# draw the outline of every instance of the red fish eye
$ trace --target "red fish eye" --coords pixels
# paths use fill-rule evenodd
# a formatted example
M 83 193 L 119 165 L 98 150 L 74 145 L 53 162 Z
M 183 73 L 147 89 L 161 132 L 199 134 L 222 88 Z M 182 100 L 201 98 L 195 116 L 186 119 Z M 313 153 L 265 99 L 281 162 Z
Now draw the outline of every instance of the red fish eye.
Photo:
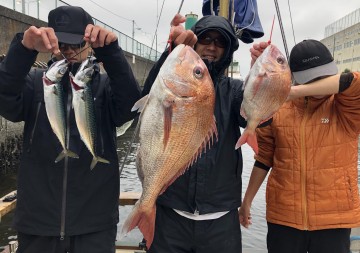
M 203 69 L 200 67 L 195 67 L 193 71 L 194 75 L 197 79 L 199 79 L 203 77 Z
M 283 57 L 279 57 L 278 56 L 277 61 L 279 64 L 284 64 L 285 63 L 285 59 Z

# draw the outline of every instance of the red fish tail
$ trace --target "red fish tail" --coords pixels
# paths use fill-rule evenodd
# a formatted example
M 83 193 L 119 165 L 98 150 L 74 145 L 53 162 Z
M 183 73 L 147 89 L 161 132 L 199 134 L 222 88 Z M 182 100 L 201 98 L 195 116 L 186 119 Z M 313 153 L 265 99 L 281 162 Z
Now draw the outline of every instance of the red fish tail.
M 142 209 L 138 203 L 136 203 L 132 211 L 129 215 L 124 224 L 121 231 L 120 238 L 124 237 L 125 235 L 136 227 L 138 227 L 146 241 L 146 245 L 148 249 L 149 249 L 153 241 L 154 235 L 155 226 L 156 210 L 156 205 L 152 208 L 148 209 Z
M 246 128 L 245 130 L 239 139 L 236 144 L 235 149 L 237 149 L 242 145 L 245 143 L 248 143 L 249 146 L 252 147 L 252 148 L 257 155 L 258 153 L 258 145 L 256 135 L 257 134 L 253 131 L 248 131 Z

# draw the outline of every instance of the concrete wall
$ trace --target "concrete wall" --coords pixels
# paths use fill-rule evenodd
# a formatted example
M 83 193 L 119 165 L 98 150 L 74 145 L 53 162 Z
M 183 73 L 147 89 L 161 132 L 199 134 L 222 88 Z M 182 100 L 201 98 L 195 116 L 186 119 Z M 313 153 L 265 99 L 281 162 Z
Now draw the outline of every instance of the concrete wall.
M 0 55 L 6 54 L 9 46 L 15 34 L 19 32 L 23 32 L 32 25 L 34 25 L 38 27 L 47 26 L 46 22 L 42 21 L 7 8 L 0 5 Z M 154 62 L 148 60 L 141 57 L 135 56 L 135 63 L 133 63 L 133 55 L 129 53 L 125 52 L 126 57 L 141 87 L 143 82 L 152 66 L 153 66 Z M 38 56 L 37 61 L 47 62 L 50 58 L 50 54 L 40 53 Z
M 0 6 L 0 55 L 7 53 L 9 45 L 13 38 L 15 34 L 19 32 L 23 32 L 32 25 L 38 26 L 39 27 L 48 25 L 47 23 L 42 21 L 23 14 L 12 10 L 2 6 Z M 36 60 L 47 62 L 50 58 L 50 54 L 41 53 Z

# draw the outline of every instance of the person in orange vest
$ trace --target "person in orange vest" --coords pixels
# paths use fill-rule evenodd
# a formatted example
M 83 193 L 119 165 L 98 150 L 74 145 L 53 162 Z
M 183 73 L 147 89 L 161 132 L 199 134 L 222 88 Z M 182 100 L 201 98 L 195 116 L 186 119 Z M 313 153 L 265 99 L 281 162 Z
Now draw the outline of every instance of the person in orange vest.
M 268 227 L 267 246 L 269 253 L 349 253 L 351 228 L 360 227 L 360 204 L 358 184 L 358 145 L 360 129 L 360 72 L 354 72 L 337 74 L 338 70 L 331 54 L 325 45 L 318 41 L 309 39 L 296 44 L 290 54 L 290 66 L 295 82 L 291 89 L 288 100 L 273 117 L 272 124 L 256 130 L 260 152 L 255 157 L 255 162 L 250 179 L 239 213 L 240 222 L 245 228 L 252 224 L 250 212 L 252 201 L 270 169 L 266 191 L 266 218 Z M 263 42 L 253 45 L 251 51 L 254 62 L 268 44 Z

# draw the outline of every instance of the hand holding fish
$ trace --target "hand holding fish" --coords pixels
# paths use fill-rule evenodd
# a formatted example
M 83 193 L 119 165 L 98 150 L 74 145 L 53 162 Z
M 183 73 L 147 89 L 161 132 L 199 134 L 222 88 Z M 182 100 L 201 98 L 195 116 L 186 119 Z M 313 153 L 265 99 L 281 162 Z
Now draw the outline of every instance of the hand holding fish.
M 192 47 L 196 44 L 197 40 L 197 36 L 190 30 L 185 30 L 185 28 L 181 25 L 186 21 L 185 17 L 179 14 L 176 14 L 171 22 L 171 28 L 170 32 L 169 39 L 172 42 L 176 45 L 182 44 L 187 45 Z
M 31 50 L 36 50 L 36 51 L 45 53 L 50 52 L 57 54 L 59 53 L 58 40 L 53 29 L 53 28 L 46 27 L 42 27 L 38 28 L 34 26 L 29 27 L 24 33 L 23 39 L 22 42 L 23 46 Z
M 251 65 L 252 67 L 258 57 L 262 54 L 265 49 L 269 46 L 269 43 L 267 42 L 262 42 L 258 43 L 254 43 L 252 48 L 250 48 L 251 58 Z
M 90 43 L 91 43 L 92 48 L 105 47 L 103 46 L 108 45 L 118 39 L 116 35 L 112 32 L 100 26 L 96 25 L 88 24 L 85 30 L 84 40 Z

